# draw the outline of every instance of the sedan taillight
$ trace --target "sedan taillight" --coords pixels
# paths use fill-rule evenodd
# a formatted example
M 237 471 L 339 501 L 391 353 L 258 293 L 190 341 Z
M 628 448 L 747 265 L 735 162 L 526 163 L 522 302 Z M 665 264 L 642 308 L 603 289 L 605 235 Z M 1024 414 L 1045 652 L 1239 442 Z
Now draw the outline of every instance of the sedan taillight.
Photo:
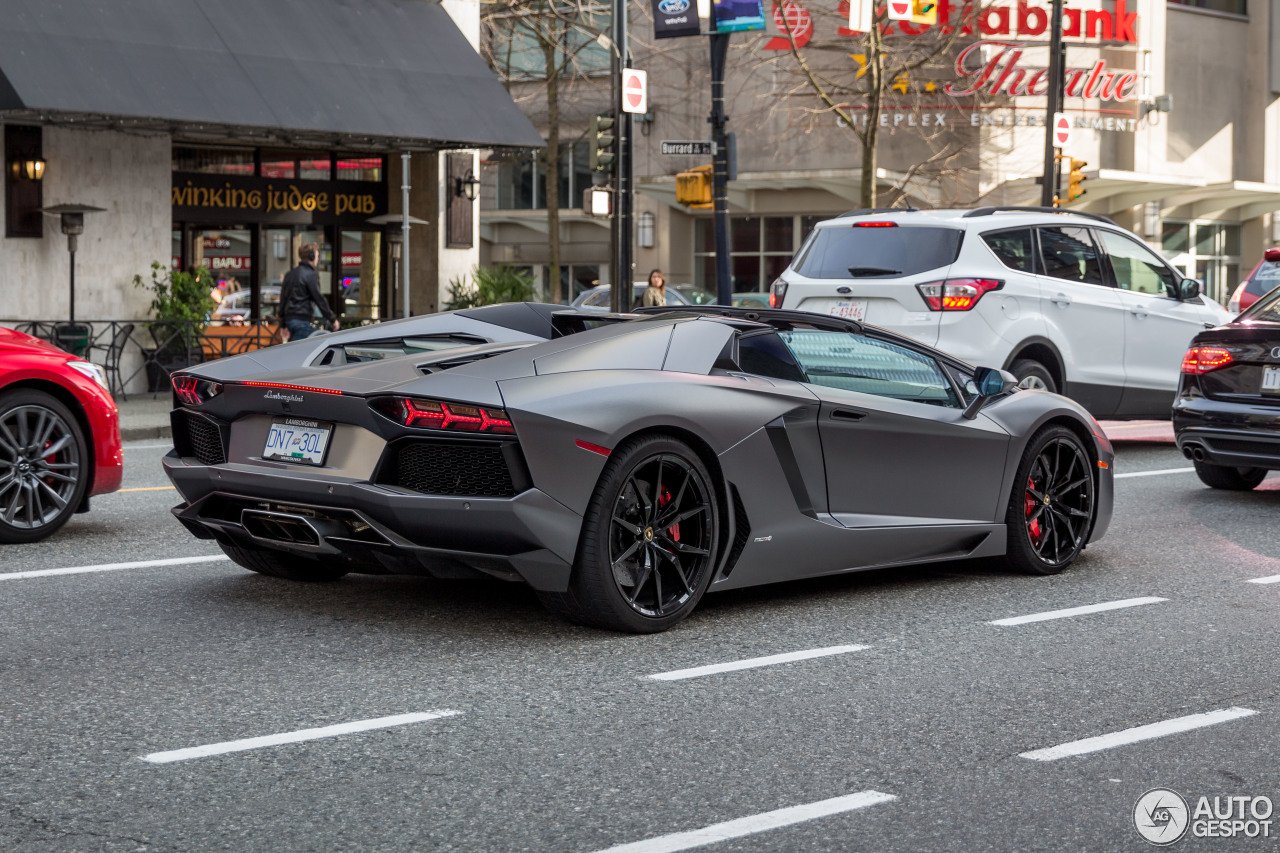
M 1224 348 L 1217 347 L 1197 346 L 1189 349 L 1184 358 L 1181 369 L 1182 374 L 1195 375 L 1201 375 L 1221 368 L 1230 365 L 1234 360 L 1232 353 Z
M 1004 281 L 988 279 L 948 279 L 943 281 L 916 285 L 930 310 L 935 311 L 967 311 L 974 307 L 985 293 L 1002 288 Z
M 437 429 L 461 432 L 474 432 L 490 434 L 514 434 L 514 427 L 505 410 L 450 402 L 410 398 L 383 398 L 374 402 L 375 409 L 406 427 Z

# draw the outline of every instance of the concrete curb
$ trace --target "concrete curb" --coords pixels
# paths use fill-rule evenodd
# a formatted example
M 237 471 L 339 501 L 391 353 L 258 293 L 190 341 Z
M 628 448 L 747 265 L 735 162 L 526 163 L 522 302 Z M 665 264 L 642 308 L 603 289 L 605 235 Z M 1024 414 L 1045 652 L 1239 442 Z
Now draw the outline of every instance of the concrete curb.
M 146 426 L 121 428 L 121 440 L 127 442 L 132 441 L 162 439 L 171 441 L 171 430 L 169 425 L 163 426 Z

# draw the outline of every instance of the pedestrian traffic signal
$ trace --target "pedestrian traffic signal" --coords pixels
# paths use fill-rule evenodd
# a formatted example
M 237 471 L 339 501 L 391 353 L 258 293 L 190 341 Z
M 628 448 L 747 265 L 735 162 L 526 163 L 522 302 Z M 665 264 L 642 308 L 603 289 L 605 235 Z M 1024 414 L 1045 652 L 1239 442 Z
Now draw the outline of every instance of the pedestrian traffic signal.
M 676 177 L 676 198 L 678 203 L 683 204 L 695 209 L 708 209 L 713 207 L 712 182 L 712 166 L 708 165 L 678 173 Z
M 589 166 L 591 170 L 604 171 L 611 169 L 617 158 L 617 140 L 614 130 L 616 120 L 612 114 L 597 114 L 592 116 L 590 123 L 589 140 Z
M 1086 179 L 1083 169 L 1087 166 L 1087 162 L 1083 160 L 1071 157 L 1068 184 L 1067 201 L 1073 201 L 1083 196 L 1087 192 L 1083 188 L 1083 184 Z

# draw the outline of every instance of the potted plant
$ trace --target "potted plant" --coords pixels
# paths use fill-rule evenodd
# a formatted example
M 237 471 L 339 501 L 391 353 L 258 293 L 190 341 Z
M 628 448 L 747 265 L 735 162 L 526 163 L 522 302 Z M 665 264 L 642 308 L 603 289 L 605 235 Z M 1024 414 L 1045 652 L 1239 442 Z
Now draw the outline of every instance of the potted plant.
M 471 274 L 471 283 L 465 275 L 449 281 L 449 297 L 445 304 L 445 310 L 455 310 L 499 303 L 530 301 L 537 298 L 537 290 L 531 273 L 504 264 L 491 267 L 474 267 Z
M 133 286 L 149 291 L 152 299 L 148 310 L 154 321 L 147 326 L 156 347 L 147 354 L 148 389 L 154 392 L 167 390 L 169 374 L 203 360 L 201 337 L 216 303 L 211 294 L 217 284 L 208 269 L 199 266 L 190 272 L 169 269 L 159 262 L 152 262 L 149 281 L 136 274 Z

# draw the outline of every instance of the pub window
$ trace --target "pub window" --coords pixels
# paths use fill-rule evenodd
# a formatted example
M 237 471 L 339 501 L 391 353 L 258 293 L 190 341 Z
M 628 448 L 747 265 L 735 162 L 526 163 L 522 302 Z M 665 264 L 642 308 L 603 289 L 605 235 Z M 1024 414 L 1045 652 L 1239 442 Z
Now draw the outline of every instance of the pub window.
M 383 158 L 379 156 L 374 156 L 347 154 L 338 154 L 335 162 L 337 179 L 349 181 L 365 181 L 380 182 L 383 178 Z
M 211 147 L 173 146 L 173 171 L 228 175 L 242 175 L 253 176 L 255 169 L 254 149 L 242 149 Z

